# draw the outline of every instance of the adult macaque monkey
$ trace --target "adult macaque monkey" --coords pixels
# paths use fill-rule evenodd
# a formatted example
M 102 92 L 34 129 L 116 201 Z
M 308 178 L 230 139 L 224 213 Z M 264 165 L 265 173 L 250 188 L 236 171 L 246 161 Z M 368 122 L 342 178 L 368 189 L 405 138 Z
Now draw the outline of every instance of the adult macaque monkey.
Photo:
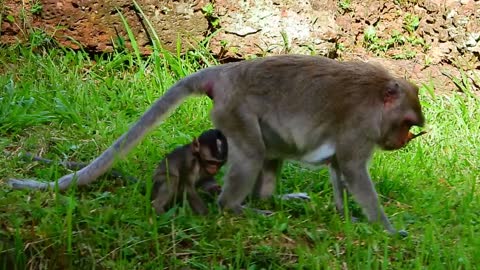
M 214 176 L 225 163 L 228 155 L 228 147 L 227 140 L 219 130 L 211 129 L 202 133 L 199 137 L 194 139 L 191 143 L 178 147 L 171 152 L 158 164 L 153 177 L 153 186 L 151 194 L 152 205 L 155 209 L 157 214 L 163 213 L 174 201 L 182 199 L 185 192 L 188 201 L 193 211 L 198 214 L 204 215 L 208 213 L 208 209 L 201 197 L 197 192 L 196 188 L 201 187 L 209 193 L 214 193 L 221 188 L 215 180 Z
M 57 185 L 62 189 L 66 189 L 75 177 L 79 185 L 85 185 L 93 181 L 111 167 L 115 158 L 124 156 L 181 101 L 193 94 L 208 95 L 214 102 L 211 118 L 216 128 L 220 129 L 227 137 L 229 146 L 228 168 L 219 200 L 220 206 L 238 212 L 243 210 L 241 204 L 252 191 L 262 197 L 271 196 L 274 190 L 276 177 L 284 159 L 294 159 L 313 164 L 329 163 L 336 205 L 339 210 L 343 210 L 342 191 L 347 189 L 361 206 L 371 222 L 380 221 L 390 233 L 396 233 L 379 202 L 377 194 L 367 169 L 367 164 L 376 146 L 386 150 L 394 150 L 403 147 L 411 136 L 409 130 L 413 126 L 422 126 L 424 122 L 416 86 L 402 78 L 395 78 L 379 66 L 362 62 L 340 62 L 326 58 L 313 56 L 284 55 L 268 57 L 216 66 L 201 70 L 177 82 L 146 112 L 134 126 L 88 166 L 59 180 Z M 10 183 L 16 188 L 46 188 L 56 184 L 14 180 Z

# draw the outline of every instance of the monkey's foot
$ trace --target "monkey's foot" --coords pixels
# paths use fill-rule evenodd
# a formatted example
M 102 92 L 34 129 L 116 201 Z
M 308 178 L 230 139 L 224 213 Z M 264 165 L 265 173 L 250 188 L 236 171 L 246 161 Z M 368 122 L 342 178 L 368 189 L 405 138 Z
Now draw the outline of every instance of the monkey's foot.
M 395 236 L 393 237 L 399 236 L 403 238 L 407 237 L 408 236 L 408 232 L 405 230 L 398 230 L 398 231 L 392 228 L 391 230 L 387 229 L 386 230 L 390 236 Z
M 279 197 L 283 200 L 298 199 L 307 200 L 311 200 L 311 199 L 307 193 L 303 193 L 303 192 L 301 193 L 291 193 L 282 195 Z
M 219 195 L 221 192 L 222 187 L 220 185 L 216 184 L 214 185 L 212 185 L 204 187 L 203 188 L 205 191 L 206 192 L 211 195 Z

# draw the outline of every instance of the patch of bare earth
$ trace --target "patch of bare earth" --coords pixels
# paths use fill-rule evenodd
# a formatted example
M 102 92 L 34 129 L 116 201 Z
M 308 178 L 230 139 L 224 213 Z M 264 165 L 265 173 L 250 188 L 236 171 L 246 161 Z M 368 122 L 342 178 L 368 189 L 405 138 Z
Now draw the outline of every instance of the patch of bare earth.
M 438 0 L 406 1 L 352 1 L 348 8 L 340 8 L 336 21 L 340 28 L 338 57 L 342 59 L 359 59 L 379 62 L 396 74 L 407 77 L 418 83 L 433 84 L 437 92 L 450 91 L 457 88 L 449 76 L 457 77 L 466 76 L 470 80 L 474 93 L 479 94 L 480 72 L 480 1 L 468 0 L 457 1 L 449 0 Z M 398 4 L 394 2 L 403 2 Z

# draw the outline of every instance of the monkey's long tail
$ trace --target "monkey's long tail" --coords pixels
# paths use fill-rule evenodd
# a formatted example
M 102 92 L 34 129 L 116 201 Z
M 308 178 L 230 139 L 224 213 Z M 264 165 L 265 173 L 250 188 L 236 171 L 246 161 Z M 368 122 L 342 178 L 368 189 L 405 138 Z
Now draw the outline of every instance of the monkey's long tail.
M 172 110 L 177 108 L 184 99 L 193 94 L 204 94 L 203 90 L 199 86 L 199 79 L 206 75 L 201 73 L 211 73 L 211 69 L 204 69 L 203 72 L 198 72 L 187 77 L 179 81 L 174 85 L 147 110 L 136 123 L 111 146 L 92 162 L 87 166 L 73 173 L 61 177 L 58 181 L 48 182 L 41 182 L 36 180 L 28 179 L 21 180 L 10 178 L 8 184 L 14 189 L 40 189 L 44 190 L 55 187 L 58 183 L 58 190 L 67 190 L 74 180 L 80 186 L 89 184 L 93 182 L 111 168 L 115 159 L 121 159 L 137 145 L 149 131 L 156 127 L 168 114 Z
M 35 161 L 46 164 L 57 164 L 71 170 L 78 170 L 87 166 L 89 163 L 71 161 L 67 161 L 57 162 L 53 160 L 37 156 L 29 152 L 20 153 L 20 157 L 26 161 L 30 162 Z M 130 181 L 128 182 L 136 183 L 140 181 L 136 178 L 126 174 L 119 170 L 111 169 L 108 174 L 116 178 L 120 178 Z M 4 154 L 8 156 L 12 155 L 12 153 L 8 151 L 4 150 Z

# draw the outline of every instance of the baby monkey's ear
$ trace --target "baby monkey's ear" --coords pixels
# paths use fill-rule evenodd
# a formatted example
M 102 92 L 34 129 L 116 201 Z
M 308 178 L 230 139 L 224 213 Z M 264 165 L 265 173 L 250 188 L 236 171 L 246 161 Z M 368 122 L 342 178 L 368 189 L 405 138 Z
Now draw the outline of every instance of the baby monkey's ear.
M 191 144 L 191 148 L 193 153 L 198 153 L 200 150 L 200 144 L 197 138 L 194 138 Z

